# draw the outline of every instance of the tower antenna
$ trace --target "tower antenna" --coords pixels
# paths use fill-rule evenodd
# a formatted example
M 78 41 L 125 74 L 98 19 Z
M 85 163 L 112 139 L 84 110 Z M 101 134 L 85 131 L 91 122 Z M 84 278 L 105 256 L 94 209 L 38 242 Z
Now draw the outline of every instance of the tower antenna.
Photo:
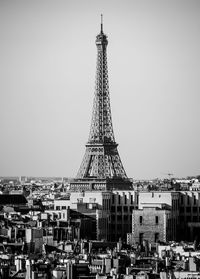
M 101 33 L 103 33 L 103 14 L 101 14 Z

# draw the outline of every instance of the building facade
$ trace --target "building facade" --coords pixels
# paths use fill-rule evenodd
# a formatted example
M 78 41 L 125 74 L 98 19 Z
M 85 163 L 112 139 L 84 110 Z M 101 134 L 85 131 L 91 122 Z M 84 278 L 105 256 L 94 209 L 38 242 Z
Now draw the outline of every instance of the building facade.
M 195 239 L 199 241 L 200 231 L 200 191 L 196 190 L 192 191 L 180 191 L 179 194 L 179 205 L 180 221 L 180 225 L 181 237 L 189 241 L 194 241 Z
M 135 210 L 133 210 L 132 218 L 132 222 L 133 226 L 132 225 L 133 244 L 137 243 L 142 244 L 144 240 L 146 240 L 150 243 L 156 243 L 159 241 L 166 242 L 170 240 L 171 222 L 171 210 L 164 209 L 164 206 L 163 208 L 153 207 L 143 207 L 143 209 Z

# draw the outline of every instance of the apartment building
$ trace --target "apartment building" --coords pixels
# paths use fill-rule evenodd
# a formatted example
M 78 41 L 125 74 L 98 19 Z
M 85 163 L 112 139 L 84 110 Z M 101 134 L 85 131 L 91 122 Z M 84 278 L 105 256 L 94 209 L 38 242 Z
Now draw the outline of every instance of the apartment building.
M 138 208 L 138 192 L 134 191 L 114 191 L 112 192 L 111 201 L 111 239 L 115 240 L 119 240 L 119 238 L 126 239 L 127 233 L 131 233 L 132 229 L 132 212 L 133 210 Z
M 200 191 L 180 191 L 179 205 L 180 223 L 181 239 L 178 240 L 180 240 L 185 239 L 189 241 L 194 241 L 194 239 L 198 239 L 198 236 L 200 236 Z
M 94 221 L 95 218 L 96 226 L 96 239 L 99 240 L 103 239 L 108 240 L 110 240 L 111 216 L 110 212 L 111 206 L 111 192 L 103 191 L 83 191 L 81 192 L 71 192 L 70 199 L 70 209 L 71 209 L 80 213 L 88 217 L 92 217 L 91 222 L 95 222 Z
M 133 209 L 137 208 L 138 198 L 138 193 L 134 191 L 123 191 L 120 190 L 116 191 L 107 191 L 97 192 L 93 191 L 75 192 L 71 192 L 70 201 L 70 208 L 74 210 L 80 210 L 80 203 L 86 203 L 89 209 L 96 208 L 97 234 L 97 240 L 103 239 L 116 241 L 120 239 L 118 238 L 126 239 L 127 233 L 131 233 L 132 229 L 132 213 Z

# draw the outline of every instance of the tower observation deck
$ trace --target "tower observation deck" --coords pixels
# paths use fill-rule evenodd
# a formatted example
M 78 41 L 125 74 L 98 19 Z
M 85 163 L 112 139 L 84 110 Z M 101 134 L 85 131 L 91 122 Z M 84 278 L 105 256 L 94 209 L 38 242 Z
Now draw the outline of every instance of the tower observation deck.
M 97 56 L 95 91 L 92 118 L 88 142 L 87 141 L 85 154 L 76 178 L 70 183 L 70 188 L 75 191 L 94 190 L 107 190 L 116 189 L 125 190 L 132 189 L 132 183 L 130 179 L 128 179 L 120 158 L 117 148 L 118 145 L 115 141 L 112 123 L 109 92 L 107 58 L 107 51 L 106 53 L 108 42 L 107 37 L 103 31 L 103 22 L 101 22 L 101 28 L 100 33 L 96 36 Z

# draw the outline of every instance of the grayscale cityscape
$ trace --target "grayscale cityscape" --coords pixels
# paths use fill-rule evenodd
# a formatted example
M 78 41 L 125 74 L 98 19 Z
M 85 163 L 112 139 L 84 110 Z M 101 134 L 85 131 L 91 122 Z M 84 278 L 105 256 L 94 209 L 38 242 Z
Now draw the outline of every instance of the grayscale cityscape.
M 0 0 L 1 61 L 0 114 L 1 137 L 0 144 L 0 279 L 20 278 L 29 279 L 182 279 L 200 279 L 200 155 L 199 151 L 200 133 L 199 129 L 200 119 L 199 101 L 200 45 L 199 33 L 200 23 L 200 2 L 195 0 L 187 1 L 130 0 L 122 1 L 92 1 L 68 0 L 64 1 L 40 0 L 20 1 Z

